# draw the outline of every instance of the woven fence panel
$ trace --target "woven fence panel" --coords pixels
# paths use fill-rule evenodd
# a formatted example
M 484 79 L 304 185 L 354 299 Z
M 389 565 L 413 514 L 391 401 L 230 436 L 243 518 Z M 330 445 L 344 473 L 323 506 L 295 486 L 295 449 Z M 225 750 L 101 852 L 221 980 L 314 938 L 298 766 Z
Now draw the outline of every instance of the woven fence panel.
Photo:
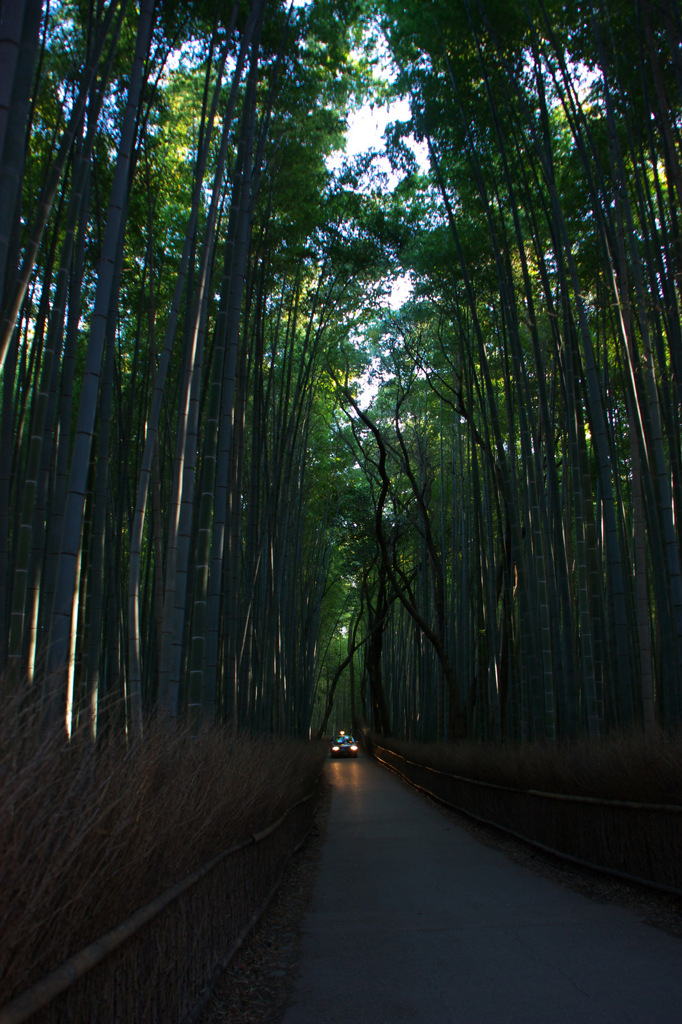
M 311 827 L 315 811 L 315 799 L 309 799 L 293 808 L 276 830 L 259 840 L 232 853 L 104 959 L 48 1005 L 39 1010 L 29 1019 L 42 1024 L 175 1024 L 183 1022 L 201 997 L 216 968 L 259 907 L 263 904 L 291 854 Z
M 519 790 L 462 778 L 415 763 L 382 746 L 372 752 L 412 783 L 456 809 L 573 859 L 666 888 L 682 891 L 682 807 L 649 805 Z

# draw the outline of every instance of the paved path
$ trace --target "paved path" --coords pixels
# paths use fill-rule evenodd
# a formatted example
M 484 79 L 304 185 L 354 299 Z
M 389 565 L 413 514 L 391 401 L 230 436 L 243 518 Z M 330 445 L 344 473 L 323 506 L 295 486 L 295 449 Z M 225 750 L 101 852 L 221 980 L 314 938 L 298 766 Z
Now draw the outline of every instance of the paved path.
M 331 761 L 328 769 L 334 795 L 311 908 L 303 921 L 303 947 L 292 1001 L 283 1024 L 400 1024 L 405 1021 L 443 1024 L 682 1024 L 682 941 L 643 924 L 634 913 L 616 906 L 598 904 L 515 864 L 499 852 L 482 845 L 382 767 L 362 756 L 358 761 Z

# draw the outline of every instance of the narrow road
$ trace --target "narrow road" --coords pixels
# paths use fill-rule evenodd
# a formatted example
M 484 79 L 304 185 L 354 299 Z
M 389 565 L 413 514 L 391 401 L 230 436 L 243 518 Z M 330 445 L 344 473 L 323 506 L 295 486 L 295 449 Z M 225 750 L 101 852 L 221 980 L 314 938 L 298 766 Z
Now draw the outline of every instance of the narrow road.
M 449 1024 L 679 1024 L 682 1020 L 682 941 L 642 923 L 634 913 L 617 906 L 596 903 L 508 860 L 502 853 L 482 845 L 381 766 L 363 756 L 356 761 L 330 761 L 327 771 L 333 790 L 328 827 L 311 906 L 304 920 L 301 959 L 292 999 L 282 1024 L 400 1024 L 406 1022 Z

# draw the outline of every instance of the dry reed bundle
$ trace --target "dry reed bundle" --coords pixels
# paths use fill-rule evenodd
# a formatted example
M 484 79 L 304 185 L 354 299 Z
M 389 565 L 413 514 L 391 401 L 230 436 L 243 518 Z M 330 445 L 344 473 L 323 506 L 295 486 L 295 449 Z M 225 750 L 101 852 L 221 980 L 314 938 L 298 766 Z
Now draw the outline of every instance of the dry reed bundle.
M 574 742 L 495 745 L 470 742 L 447 744 L 419 744 L 373 736 L 373 741 L 384 745 L 412 760 L 463 777 L 515 788 L 646 803 L 682 804 L 682 735 L 670 736 L 662 732 L 648 737 L 637 734 L 613 734 L 598 740 L 581 739 Z
M 327 748 L 294 741 L 232 737 L 219 730 L 207 730 L 197 735 L 151 727 L 141 743 L 129 745 L 116 736 L 95 746 L 79 735 L 67 743 L 62 732 L 43 733 L 36 709 L 20 710 L 15 706 L 0 711 L 0 1005 L 224 849 L 267 824 L 309 789 Z
M 682 742 L 665 737 L 612 736 L 605 739 L 554 747 L 542 744 L 508 748 L 468 744 L 448 746 L 410 744 L 371 736 L 368 746 L 409 781 L 454 808 L 581 863 L 676 892 L 682 892 L 682 868 L 678 857 L 682 836 Z

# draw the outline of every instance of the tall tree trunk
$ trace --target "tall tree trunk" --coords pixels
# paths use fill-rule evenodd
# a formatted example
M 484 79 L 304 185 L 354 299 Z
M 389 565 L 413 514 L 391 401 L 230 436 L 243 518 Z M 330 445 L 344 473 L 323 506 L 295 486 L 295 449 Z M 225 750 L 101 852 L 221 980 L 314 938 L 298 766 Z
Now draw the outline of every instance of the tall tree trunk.
M 144 81 L 144 64 L 149 48 L 153 24 L 153 0 L 142 0 L 138 21 L 135 52 L 101 253 L 98 265 L 95 304 L 83 377 L 78 418 L 71 462 L 54 603 L 51 620 L 46 686 L 46 711 L 49 721 L 58 721 L 63 707 L 63 674 L 68 661 L 71 631 L 72 606 L 76 589 L 76 571 L 80 550 L 85 498 L 99 391 L 99 383 L 108 317 L 111 306 L 114 281 L 114 265 L 120 237 L 125 228 L 122 213 L 125 207 L 135 140 L 135 127 Z
M 4 313 L 7 302 L 7 281 L 11 264 L 10 253 L 12 245 L 18 246 L 17 234 L 20 222 L 20 200 L 25 158 L 25 145 L 32 87 L 38 47 L 43 0 L 0 0 L 0 314 Z M 4 365 L 10 338 L 0 348 L 0 371 Z

